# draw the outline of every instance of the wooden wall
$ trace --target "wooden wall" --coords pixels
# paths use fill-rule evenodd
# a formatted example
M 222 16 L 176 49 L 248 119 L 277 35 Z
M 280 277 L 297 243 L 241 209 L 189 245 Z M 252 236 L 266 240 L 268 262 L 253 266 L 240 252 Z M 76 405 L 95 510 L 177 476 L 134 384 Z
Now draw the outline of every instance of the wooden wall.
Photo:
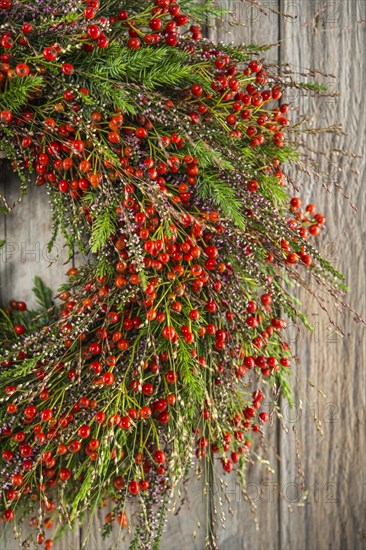
M 334 313 L 345 335 L 336 334 L 326 316 L 313 300 L 299 292 L 304 307 L 315 328 L 313 334 L 289 332 L 288 336 L 295 344 L 299 360 L 293 376 L 298 388 L 296 409 L 292 411 L 282 404 L 283 424 L 277 423 L 270 432 L 267 442 L 274 472 L 270 473 L 265 466 L 255 466 L 249 471 L 248 492 L 257 508 L 258 529 L 234 479 L 228 478 L 228 487 L 213 492 L 213 502 L 230 497 L 231 505 L 225 504 L 226 526 L 215 525 L 219 549 L 224 550 L 250 549 L 254 550 L 285 549 L 292 550 L 361 549 L 366 547 L 365 520 L 366 515 L 365 434 L 365 333 L 363 325 L 355 322 L 350 311 Z M 300 112 L 308 115 L 308 124 L 325 127 L 339 122 L 343 124 L 346 136 L 309 138 L 324 150 L 341 148 L 361 157 L 348 160 L 345 170 L 338 170 L 347 163 L 335 153 L 329 166 L 331 175 L 325 182 L 330 194 L 319 181 L 300 177 L 301 195 L 317 204 L 329 222 L 319 247 L 345 274 L 351 288 L 349 299 L 351 305 L 365 316 L 365 238 L 366 196 L 365 189 L 366 99 L 366 0 L 262 0 L 266 14 L 240 0 L 219 0 L 220 4 L 231 9 L 240 25 L 232 26 L 233 16 L 209 29 L 212 38 L 239 43 L 280 43 L 270 54 L 275 62 L 287 63 L 304 73 L 315 68 L 335 76 L 330 80 L 320 76 L 339 97 L 305 99 L 298 91 L 289 97 Z M 0 220 L 0 239 L 7 239 L 7 244 L 0 254 L 1 301 L 11 298 L 30 300 L 32 280 L 37 273 L 55 289 L 64 278 L 66 253 L 59 242 L 56 252 L 48 256 L 46 249 L 50 227 L 45 188 L 33 188 L 14 213 Z M 161 548 L 202 549 L 205 544 L 205 520 L 207 512 L 199 482 L 192 482 L 188 489 L 186 502 L 180 515 L 171 517 Z M 86 549 L 127 548 L 127 542 L 116 534 L 113 541 L 101 542 L 98 518 L 91 518 L 92 535 Z M 6 163 L 0 160 L 1 191 L 10 203 L 16 199 L 19 185 Z M 70 534 L 54 547 L 64 550 L 81 548 L 88 528 Z M 9 550 L 18 546 L 6 534 L 0 541 L 0 547 Z

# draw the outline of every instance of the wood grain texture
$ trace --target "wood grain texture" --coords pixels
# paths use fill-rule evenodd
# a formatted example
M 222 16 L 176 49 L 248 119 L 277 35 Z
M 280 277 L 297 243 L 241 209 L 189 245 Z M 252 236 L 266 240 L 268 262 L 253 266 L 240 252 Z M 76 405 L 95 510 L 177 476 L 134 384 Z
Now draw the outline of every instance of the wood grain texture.
M 212 494 L 219 515 L 215 526 L 220 550 L 318 550 L 335 549 L 358 550 L 366 547 L 365 522 L 366 513 L 365 434 L 366 381 L 365 372 L 365 329 L 354 322 L 352 313 L 337 313 L 330 299 L 328 303 L 345 335 L 336 334 L 327 317 L 312 298 L 299 291 L 304 308 L 315 329 L 313 334 L 288 332 L 288 338 L 295 343 L 299 363 L 294 369 L 297 387 L 295 411 L 290 411 L 283 402 L 284 427 L 277 425 L 271 430 L 267 441 L 268 453 L 274 473 L 259 465 L 250 468 L 248 474 L 248 492 L 256 506 L 259 530 L 255 528 L 249 505 L 244 499 L 233 477 L 225 476 L 226 487 L 216 486 Z M 299 113 L 312 115 L 307 123 L 323 127 L 339 122 L 345 125 L 347 136 L 316 138 L 318 147 L 328 151 L 334 147 L 362 155 L 360 159 L 346 161 L 334 154 L 330 165 L 323 161 L 323 167 L 330 170 L 331 176 L 324 184 L 333 191 L 329 195 L 319 181 L 298 175 L 302 196 L 310 202 L 315 202 L 327 218 L 327 228 L 319 248 L 343 271 L 351 288 L 349 299 L 351 305 L 365 316 L 365 215 L 366 199 L 363 184 L 366 179 L 365 149 L 366 143 L 366 113 L 364 95 L 366 87 L 366 0 L 263 0 L 267 15 L 239 0 L 221 0 L 220 4 L 232 10 L 239 25 L 233 26 L 234 18 L 228 15 L 225 22 L 210 29 L 210 36 L 216 40 L 252 43 L 281 43 L 269 53 L 272 60 L 304 69 L 317 68 L 336 77 L 330 81 L 330 88 L 341 93 L 340 97 L 305 99 L 299 92 L 290 97 Z M 29 300 L 33 277 L 39 273 L 55 290 L 64 277 L 65 268 L 61 242 L 57 243 L 62 256 L 51 265 L 44 248 L 49 238 L 50 218 L 44 189 L 33 188 L 23 203 L 9 217 L 0 216 L 0 239 L 7 238 L 8 247 L 0 262 L 0 296 L 2 302 L 13 297 Z M 207 511 L 200 483 L 192 481 L 188 488 L 189 498 L 179 516 L 171 516 L 162 543 L 162 549 L 203 549 L 205 542 L 205 522 Z M 101 541 L 100 524 L 106 512 L 102 510 L 98 516 L 90 519 L 91 524 L 69 534 L 54 546 L 56 550 L 79 549 L 97 550 L 128 547 L 128 533 L 116 531 L 109 541 Z M 8 163 L 0 160 L 0 191 L 12 202 L 17 196 L 18 180 L 10 174 Z M 9 532 L 0 538 L 0 548 L 11 550 L 17 548 Z M 341 184 L 359 211 L 353 211 L 337 184 Z M 225 530 L 221 527 L 219 519 L 223 512 L 226 517 Z M 91 533 L 90 539 L 83 545 L 86 535 Z M 217 504 L 221 499 L 224 503 L 222 510 Z M 290 16 L 280 16 L 276 11 Z
M 0 159 L 0 192 L 5 198 L 9 206 L 15 205 L 11 213 L 0 216 L 0 239 L 6 240 L 5 246 L 0 249 L 0 297 L 2 303 L 15 297 L 20 300 L 25 300 L 31 307 L 35 305 L 32 290 L 34 277 L 41 275 L 44 282 L 55 290 L 65 279 L 67 252 L 63 245 L 62 239 L 58 238 L 52 251 L 48 252 L 47 245 L 51 236 L 51 218 L 46 189 L 31 186 L 28 193 L 22 200 L 20 204 L 15 204 L 20 195 L 20 183 L 18 178 L 12 173 L 8 161 Z
M 307 314 L 315 326 L 314 334 L 304 334 L 296 346 L 300 361 L 297 370 L 301 379 L 298 396 L 305 404 L 298 422 L 288 426 L 298 429 L 301 463 L 305 478 L 305 488 L 302 489 L 295 459 L 295 432 L 289 436 L 281 432 L 279 444 L 281 457 L 280 486 L 287 497 L 280 498 L 280 536 L 282 549 L 325 548 L 365 548 L 365 448 L 365 327 L 356 324 L 351 313 L 341 313 L 334 315 L 344 333 L 343 337 L 334 333 L 326 315 L 302 292 Z M 313 126 L 327 127 L 339 121 L 344 125 L 347 136 L 315 139 L 311 142 L 324 150 L 338 148 L 359 154 L 362 158 L 348 162 L 346 169 L 340 173 L 336 168 L 347 165 L 338 155 L 331 155 L 333 164 L 320 163 L 332 176 L 325 182 L 331 191 L 330 195 L 319 188 L 319 181 L 301 182 L 308 198 L 317 204 L 328 220 L 326 233 L 322 239 L 321 250 L 329 254 L 346 277 L 351 289 L 348 299 L 353 307 L 365 315 L 365 201 L 364 185 L 366 174 L 365 156 L 366 134 L 366 109 L 362 100 L 366 84 L 366 72 L 361 68 L 366 56 L 366 1 L 348 0 L 324 3 L 300 2 L 297 7 L 297 19 L 280 18 L 281 60 L 302 68 L 316 68 L 325 73 L 333 73 L 335 77 L 330 83 L 330 88 L 341 95 L 332 99 L 321 99 L 304 100 L 300 95 L 298 103 L 300 111 L 311 112 Z M 356 214 L 337 188 L 337 184 L 342 185 L 359 210 Z M 292 14 L 294 10 L 293 2 L 281 1 L 281 11 Z M 321 436 L 313 419 L 314 412 L 318 417 L 325 435 Z M 308 379 L 325 392 L 326 398 L 306 383 Z M 309 493 L 305 503 L 297 502 L 307 489 Z M 335 312 L 332 300 L 326 301 L 330 310 Z

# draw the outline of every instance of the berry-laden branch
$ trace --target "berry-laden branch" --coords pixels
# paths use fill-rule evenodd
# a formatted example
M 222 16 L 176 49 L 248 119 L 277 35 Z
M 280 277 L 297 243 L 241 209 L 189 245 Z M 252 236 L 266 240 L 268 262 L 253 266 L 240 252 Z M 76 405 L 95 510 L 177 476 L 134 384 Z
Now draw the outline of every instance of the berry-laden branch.
M 281 100 L 285 83 L 255 55 L 266 48 L 216 45 L 202 38 L 199 7 L 185 0 L 182 7 L 174 0 L 137 2 L 85 0 L 29 2 L 0 0 L 0 145 L 25 183 L 47 187 L 54 221 L 50 247 L 61 230 L 73 254 L 77 250 L 90 257 L 83 268 L 68 270 L 69 279 L 54 300 L 38 278 L 34 287 L 41 309 L 30 313 L 25 303 L 13 301 L 3 312 L 0 384 L 1 512 L 7 522 L 33 515 L 37 541 L 49 549 L 62 530 L 108 500 L 113 504 L 103 529 L 107 536 L 114 522 L 133 528 L 133 548 L 157 548 L 169 503 L 179 482 L 188 478 L 193 459 L 199 472 L 215 472 L 210 465 L 221 462 L 223 476 L 235 471 L 245 486 L 245 468 L 255 457 L 251 444 L 273 411 L 262 406 L 264 397 L 272 399 L 274 412 L 279 392 L 292 399 L 288 379 L 292 353 L 282 334 L 287 322 L 278 312 L 300 323 L 308 323 L 290 292 L 290 282 L 307 284 L 309 277 L 341 301 L 343 290 L 342 277 L 319 254 L 310 241 L 321 233 L 325 220 L 312 203 L 303 208 L 302 199 L 290 196 L 287 171 L 305 160 L 287 136 L 289 106 Z M 54 536 L 45 536 L 45 530 L 54 528 Z

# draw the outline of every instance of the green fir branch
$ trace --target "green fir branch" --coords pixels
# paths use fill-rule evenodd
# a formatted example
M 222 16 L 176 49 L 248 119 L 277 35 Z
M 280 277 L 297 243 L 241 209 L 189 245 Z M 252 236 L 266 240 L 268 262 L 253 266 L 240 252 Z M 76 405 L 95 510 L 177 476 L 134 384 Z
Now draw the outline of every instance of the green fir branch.
M 328 93 L 328 89 L 327 85 L 321 83 L 313 82 L 301 82 L 296 86 L 299 88 L 324 94 Z
M 101 90 L 104 96 L 113 102 L 115 96 L 120 103 L 126 101 L 126 107 L 120 106 L 122 112 L 128 112 L 132 102 L 127 100 L 128 96 L 127 92 L 116 85 L 116 80 L 139 84 L 143 83 L 146 88 L 152 90 L 166 85 L 173 86 L 192 77 L 193 70 L 188 62 L 189 58 L 187 53 L 167 47 L 154 48 L 147 46 L 136 51 L 115 42 L 106 51 L 100 50 L 90 57 L 89 66 L 87 67 L 88 77 L 95 87 Z
M 39 276 L 34 277 L 34 286 L 32 290 L 37 300 L 39 307 L 44 310 L 48 310 L 54 306 L 51 289 L 45 285 L 45 284 Z
M 197 186 L 197 195 L 199 199 L 204 200 L 211 199 L 220 210 L 224 216 L 231 219 L 234 225 L 241 229 L 245 229 L 245 221 L 242 212 L 242 202 L 236 195 L 235 189 L 229 186 L 225 182 L 219 180 L 217 176 L 204 175 L 199 182 Z
M 230 11 L 217 4 L 215 0 L 206 0 L 202 2 L 198 3 L 197 0 L 181 0 L 180 3 L 182 10 L 190 15 L 191 19 L 196 21 L 196 22 L 205 24 L 207 21 L 208 14 L 211 18 L 215 18 L 217 22 L 217 20 L 222 20 L 225 14 L 231 13 Z
M 90 241 L 91 251 L 92 253 L 96 253 L 102 249 L 110 238 L 112 234 L 114 234 L 117 228 L 117 219 L 116 208 L 108 206 L 98 211 L 93 221 L 92 225 L 92 229 Z
M 4 91 L 0 95 L 0 110 L 9 110 L 13 113 L 18 113 L 21 107 L 29 101 L 31 95 L 41 88 L 45 80 L 40 76 L 31 76 L 29 75 L 25 77 L 16 77 L 12 79 L 7 79 L 7 83 Z

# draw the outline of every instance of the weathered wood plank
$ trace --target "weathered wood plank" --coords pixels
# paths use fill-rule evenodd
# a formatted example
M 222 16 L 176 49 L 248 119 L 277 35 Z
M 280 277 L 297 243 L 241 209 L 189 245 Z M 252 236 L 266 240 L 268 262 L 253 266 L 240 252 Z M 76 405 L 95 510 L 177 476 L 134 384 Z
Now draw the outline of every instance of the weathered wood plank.
M 64 281 L 66 269 L 64 263 L 68 257 L 61 238 L 57 240 L 52 251 L 48 252 L 47 245 L 51 235 L 51 217 L 45 188 L 30 186 L 28 194 L 22 199 L 21 203 L 16 205 L 13 211 L 5 216 L 1 215 L 2 238 L 7 241 L 0 251 L 1 272 L 0 277 L 0 296 L 5 301 L 13 298 L 26 301 L 31 308 L 34 304 L 34 297 L 32 293 L 33 280 L 36 275 L 41 276 L 45 284 L 56 290 L 60 283 Z M 18 200 L 20 186 L 19 179 L 12 172 L 8 161 L 0 160 L 1 166 L 1 182 L 0 193 L 6 197 L 7 203 L 11 206 Z
M 365 401 L 365 328 L 355 324 L 350 313 L 338 313 L 335 318 L 345 333 L 344 338 L 335 334 L 326 316 L 315 302 L 301 293 L 309 319 L 315 326 L 315 334 L 302 334 L 296 345 L 300 363 L 296 369 L 299 379 L 297 396 L 305 404 L 302 411 L 298 408 L 292 417 L 296 422 L 288 422 L 290 434 L 280 434 L 281 466 L 280 487 L 280 521 L 281 549 L 326 548 L 361 548 L 365 546 L 364 518 L 365 514 L 365 472 L 364 459 L 366 447 L 364 423 Z M 280 18 L 281 61 L 303 68 L 315 68 L 336 75 L 330 88 L 341 93 L 340 97 L 330 99 L 318 98 L 306 101 L 301 95 L 295 98 L 300 112 L 311 113 L 314 126 L 326 126 L 339 122 L 345 125 L 347 137 L 316 138 L 317 146 L 328 152 L 332 146 L 359 154 L 364 157 L 348 164 L 336 155 L 331 156 L 335 167 L 323 160 L 320 165 L 332 173 L 326 183 L 332 191 L 331 195 L 321 191 L 319 181 L 301 181 L 306 197 L 319 205 L 319 211 L 324 212 L 328 221 L 326 233 L 320 240 L 322 249 L 328 252 L 339 268 L 346 276 L 351 288 L 349 299 L 352 305 L 364 314 L 366 310 L 364 277 L 365 267 L 365 237 L 363 221 L 366 203 L 362 185 L 366 175 L 365 160 L 366 113 L 363 98 L 366 82 L 366 75 L 361 66 L 366 54 L 366 3 L 362 0 L 347 0 L 335 2 L 295 2 L 281 0 L 281 11 L 298 16 L 294 19 Z M 296 458 L 296 434 L 291 429 L 296 427 L 300 450 L 300 461 L 305 477 L 304 489 Z M 355 214 L 336 186 L 339 181 L 359 210 Z M 313 419 L 315 411 L 325 436 L 321 436 Z M 308 384 L 309 379 L 326 394 L 325 398 Z M 327 300 L 329 310 L 334 312 L 333 300 Z M 359 176 L 352 171 L 355 167 L 360 167 Z M 338 165 L 345 169 L 342 173 L 337 170 Z M 301 499 L 309 491 L 307 501 Z

